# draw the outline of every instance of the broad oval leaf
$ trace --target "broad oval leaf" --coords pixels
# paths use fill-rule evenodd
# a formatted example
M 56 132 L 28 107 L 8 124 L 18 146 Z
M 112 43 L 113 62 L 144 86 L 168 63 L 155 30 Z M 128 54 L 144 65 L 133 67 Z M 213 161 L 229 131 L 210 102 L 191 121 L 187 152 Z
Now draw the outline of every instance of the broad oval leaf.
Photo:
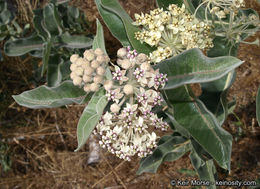
M 84 48 L 90 48 L 92 46 L 93 40 L 92 38 L 81 35 L 71 35 L 68 33 L 64 33 L 56 38 L 55 43 L 61 47 L 74 48 L 79 48 L 77 49 Z
M 234 82 L 235 80 L 235 71 L 232 71 L 223 77 L 217 80 L 207 83 L 202 83 L 201 86 L 202 91 L 202 95 L 199 97 L 206 106 L 217 118 L 221 125 L 223 124 L 228 114 L 228 109 L 227 94 L 229 89 Z
M 113 36 L 119 40 L 123 46 L 131 46 L 131 45 L 127 36 L 124 25 L 120 17 L 113 13 L 105 9 L 101 6 L 101 0 L 95 0 L 97 8 L 98 8 L 99 13 L 107 26 L 109 29 Z
M 102 4 L 100 5 L 105 9 L 111 12 L 110 14 L 112 13 L 117 15 L 122 21 L 124 25 L 127 36 L 130 42 L 132 47 L 138 51 L 143 53 L 148 54 L 154 50 L 155 49 L 151 47 L 147 44 L 143 43 L 142 44 L 139 40 L 135 39 L 135 32 L 140 31 L 140 29 L 132 24 L 133 22 L 133 20 L 131 18 L 122 7 L 117 0 L 101 0 Z
M 103 111 L 107 104 L 108 103 L 107 98 L 105 95 L 105 90 L 102 88 L 101 88 L 95 93 L 94 93 L 91 99 L 85 108 L 82 114 L 78 123 L 77 130 L 77 136 L 78 146 L 76 150 L 74 151 L 78 151 L 86 142 L 88 138 L 100 119 L 103 113 Z
M 23 106 L 30 108 L 38 109 L 39 108 L 51 108 L 63 106 L 68 104 L 75 103 L 81 104 L 87 96 L 86 92 L 78 87 L 73 85 L 72 81 L 66 81 L 62 83 L 57 87 L 53 87 L 41 86 L 37 88 L 27 91 L 24 92 L 19 95 L 13 95 L 14 100 L 20 105 Z
M 33 35 L 27 38 L 13 40 L 9 40 L 5 43 L 4 48 L 5 54 L 8 56 L 20 56 L 25 54 L 31 51 L 36 50 L 42 50 L 44 47 L 44 42 L 41 37 L 37 36 L 38 35 Z
M 258 123 L 259 127 L 260 125 L 260 86 L 259 86 L 257 94 L 256 103 L 256 116 Z
M 215 183 L 216 175 L 216 169 L 213 160 L 211 160 L 203 161 L 199 156 L 193 149 L 192 152 L 189 156 L 193 166 L 198 174 L 200 179 L 200 180 L 205 181 L 209 181 L 210 183 L 210 185 L 206 187 L 209 189 L 216 189 L 216 185 L 212 183 Z
M 180 136 L 168 136 L 167 138 L 165 137 L 162 138 L 163 142 L 158 142 L 161 143 L 154 151 L 153 154 L 148 156 L 141 160 L 140 166 L 137 172 L 138 176 L 139 175 L 145 172 L 149 172 L 156 173 L 157 170 L 160 165 L 165 161 L 174 161 L 178 159 L 184 155 L 190 149 L 190 145 L 189 140 L 186 139 Z
M 50 36 L 48 37 L 53 37 L 61 34 L 62 32 L 60 16 L 59 15 L 54 4 L 50 3 L 44 7 L 43 12 L 44 25 L 47 30 L 48 31 Z
M 209 58 L 203 55 L 203 53 L 198 49 L 191 49 L 180 54 L 169 59 L 163 61 L 155 66 L 155 69 L 159 68 L 161 73 L 167 74 L 168 82 L 164 88 L 165 90 L 172 89 L 185 84 L 198 83 L 208 82 L 210 81 L 217 80 L 243 63 L 243 62 L 238 59 L 234 57 L 227 56 L 214 58 Z
M 174 102 L 176 101 L 171 102 L 171 96 L 175 95 L 170 91 L 166 91 L 166 95 L 168 96 L 168 100 L 170 104 L 174 107 L 174 113 L 173 117 L 182 127 L 186 129 L 195 140 L 215 159 L 222 168 L 226 169 L 230 169 L 230 163 L 232 144 L 232 136 L 228 132 L 221 128 L 219 123 L 215 116 L 210 112 L 200 100 L 191 98 L 190 102 Z
M 34 27 L 37 32 L 37 34 L 43 38 L 43 39 L 47 39 L 48 37 L 48 32 L 47 32 L 45 27 L 44 29 L 43 22 L 43 9 L 37 9 L 32 12 L 34 12 L 33 23 Z

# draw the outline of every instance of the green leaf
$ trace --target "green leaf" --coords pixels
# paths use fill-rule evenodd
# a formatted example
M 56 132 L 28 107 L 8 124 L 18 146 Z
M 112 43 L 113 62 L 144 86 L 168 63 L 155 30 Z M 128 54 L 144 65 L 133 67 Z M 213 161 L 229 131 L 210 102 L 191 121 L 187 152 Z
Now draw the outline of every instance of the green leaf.
M 70 78 L 70 74 L 71 72 L 70 67 L 71 63 L 70 60 L 68 60 L 64 61 L 63 58 L 59 65 L 62 77 L 62 80 L 69 80 Z
M 61 34 L 62 33 L 61 22 L 60 18 L 56 9 L 55 5 L 51 3 L 49 3 L 44 7 L 43 12 L 44 25 L 47 30 L 49 33 L 49 37 L 53 37 Z
M 174 88 L 186 84 L 207 82 L 219 79 L 243 63 L 243 62 L 236 58 L 227 56 L 214 58 L 209 58 L 203 55 L 203 53 L 198 49 L 191 49 L 169 59 L 163 61 L 155 66 L 155 68 L 159 68 L 161 73 L 167 74 L 168 81 L 164 89 L 166 90 Z
M 152 155 L 147 156 L 146 158 L 142 159 L 138 170 L 137 173 L 139 175 L 145 172 L 149 172 L 156 173 L 157 170 L 160 165 L 165 161 L 174 161 L 178 159 L 184 155 L 190 148 L 190 144 L 188 140 L 180 136 L 168 136 L 165 141 L 163 137 L 164 142 L 158 142 L 161 143 L 154 151 Z
M 92 49 L 100 48 L 107 54 L 105 46 L 105 42 L 104 37 L 103 28 L 101 24 L 98 19 L 96 20 L 97 28 L 96 35 L 94 39 Z M 111 72 L 109 68 L 107 68 L 105 73 L 106 79 L 111 80 L 112 80 L 112 76 Z
M 69 18 L 78 19 L 80 15 L 79 9 L 75 7 L 69 6 L 68 7 L 67 13 Z
M 211 184 L 208 186 L 206 187 L 209 189 L 216 189 L 216 185 L 211 183 L 215 183 L 216 173 L 216 169 L 213 160 L 211 160 L 203 161 L 199 156 L 193 149 L 192 152 L 189 157 L 190 157 L 192 164 L 199 176 L 200 180 L 205 181 L 209 181 Z
M 202 94 L 199 98 L 206 106 L 217 118 L 221 125 L 223 124 L 228 114 L 228 109 L 227 94 L 229 89 L 234 82 L 235 80 L 235 73 L 234 71 L 229 73 L 225 76 L 215 81 L 207 83 L 203 83 L 201 84 Z
M 171 4 L 175 4 L 179 6 L 180 8 L 182 6 L 183 2 L 183 0 L 158 0 L 156 1 L 159 8 L 164 8 L 162 9 L 167 10 L 168 6 Z
M 92 49 L 93 47 L 93 49 L 100 48 L 107 54 L 106 51 L 104 37 L 103 28 L 99 20 L 97 18 L 96 21 L 96 25 L 97 27 L 96 32 L 96 36 L 94 37 Z
M 48 32 L 47 32 L 45 27 L 44 29 L 43 22 L 43 9 L 37 9 L 32 12 L 34 12 L 33 23 L 35 29 L 38 35 L 42 37 L 43 39 L 43 40 L 48 38 Z
M 26 91 L 19 95 L 13 95 L 14 100 L 20 105 L 23 106 L 30 108 L 38 109 L 39 108 L 51 108 L 58 107 L 73 103 L 81 104 L 84 100 L 86 96 L 86 94 L 84 90 L 79 88 L 79 87 L 72 85 L 74 84 L 70 81 L 66 81 L 62 83 L 57 87 L 53 87 L 41 86 L 37 88 L 32 90 Z
M 108 103 L 107 98 L 105 95 L 105 90 L 102 88 L 100 88 L 92 97 L 88 104 L 85 108 L 82 114 L 78 123 L 77 130 L 77 134 L 78 146 L 76 150 L 74 151 L 78 151 L 86 142 L 88 138 L 100 119 L 103 113 L 103 111 L 107 104 Z
M 214 38 L 213 43 L 213 48 L 210 48 L 207 52 L 208 57 L 212 57 L 227 56 L 237 56 L 238 48 L 239 44 L 233 46 L 229 43 L 225 37 L 220 37 L 218 36 Z
M 99 13 L 107 26 L 109 29 L 113 36 L 119 40 L 123 46 L 131 46 L 131 45 L 127 36 L 124 25 L 120 17 L 113 13 L 105 9 L 101 6 L 101 0 L 95 0 L 97 8 L 98 8 Z
M 260 86 L 259 86 L 257 94 L 256 103 L 256 116 L 258 123 L 259 127 L 260 125 Z
M 49 40 L 44 44 L 43 57 L 43 61 L 42 59 L 43 64 L 41 73 L 41 77 L 43 76 L 48 67 L 49 59 L 51 51 L 52 44 L 53 44 L 51 40 Z
M 36 50 L 42 50 L 44 47 L 44 42 L 41 37 L 34 35 L 31 36 L 27 38 L 13 40 L 9 40 L 5 43 L 4 48 L 5 54 L 8 56 L 20 56 L 25 54 L 31 51 Z
M 58 54 L 55 55 L 50 57 L 48 65 L 47 78 L 47 83 L 49 87 L 55 87 L 59 85 L 61 83 L 62 79 L 61 66 L 63 62 L 63 61 Z
M 127 36 L 130 42 L 132 47 L 138 51 L 143 53 L 148 54 L 154 50 L 155 49 L 151 47 L 147 44 L 143 43 L 143 44 L 139 41 L 135 39 L 135 33 L 138 31 L 140 31 L 140 29 L 132 24 L 133 22 L 133 20 L 131 18 L 125 11 L 122 7 L 117 0 L 101 0 L 102 4 L 101 5 L 103 8 L 107 10 L 116 15 L 119 16 L 122 21 L 124 25 Z
M 90 48 L 92 46 L 93 40 L 89 37 L 88 37 L 81 35 L 71 35 L 68 33 L 64 33 L 56 38 L 55 43 L 58 43 L 59 47 L 76 48 L 78 49 L 83 48 Z
M 174 114 L 173 116 L 176 121 L 189 132 L 192 137 L 215 159 L 222 168 L 230 170 L 230 161 L 232 145 L 232 136 L 228 132 L 221 128 L 218 121 L 215 116 L 211 113 L 199 99 L 195 99 L 190 96 L 190 101 L 183 102 L 181 101 L 177 102 L 173 92 L 173 91 L 167 89 L 166 94 L 168 98 L 167 100 L 170 105 L 174 108 Z
M 5 10 L 1 12 L 0 15 L 0 25 L 5 25 L 11 22 L 13 18 L 13 17 L 10 11 L 9 10 Z

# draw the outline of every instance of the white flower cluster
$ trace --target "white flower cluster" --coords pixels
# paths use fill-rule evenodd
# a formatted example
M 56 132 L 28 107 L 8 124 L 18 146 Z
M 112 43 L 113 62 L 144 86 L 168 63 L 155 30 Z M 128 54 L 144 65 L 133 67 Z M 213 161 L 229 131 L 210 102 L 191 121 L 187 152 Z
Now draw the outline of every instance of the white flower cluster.
M 81 57 L 77 54 L 71 55 L 70 60 L 72 63 L 70 67 L 71 71 L 72 71 L 70 75 L 71 79 L 73 80 L 73 84 L 77 86 L 84 86 L 84 92 L 88 92 L 92 91 L 93 92 L 98 90 L 101 83 L 102 84 L 104 80 L 104 78 L 105 70 L 109 61 L 109 56 L 105 55 L 101 48 L 98 48 L 94 50 L 90 49 L 92 50 L 87 50 L 84 52 L 84 56 L 83 58 Z
M 148 57 L 144 54 L 137 54 L 136 51 L 130 51 L 130 49 L 122 48 L 118 50 L 118 57 L 117 64 L 120 66 L 115 66 L 114 72 L 112 72 L 113 80 L 108 80 L 104 82 L 104 88 L 107 90 L 106 95 L 109 100 L 115 102 L 110 106 L 111 113 L 107 112 L 105 114 L 95 129 L 95 133 L 101 137 L 100 145 L 119 157 L 126 160 L 130 160 L 130 157 L 136 155 L 143 157 L 151 153 L 156 144 L 157 135 L 153 132 L 149 133 L 149 128 L 154 127 L 166 131 L 169 125 L 163 121 L 162 118 L 158 118 L 156 114 L 152 113 L 152 108 L 157 105 L 160 105 L 162 100 L 158 89 L 164 86 L 167 80 L 166 75 L 159 73 L 159 70 L 154 70 L 148 61 Z
M 158 47 L 157 49 L 150 54 L 151 61 L 156 63 L 169 57 L 180 53 L 188 49 L 195 48 L 205 49 L 213 47 L 212 40 L 210 34 L 211 26 L 199 20 L 193 15 L 190 14 L 186 11 L 184 3 L 181 8 L 174 4 L 168 6 L 168 11 L 163 11 L 163 9 L 157 9 L 150 11 L 150 14 L 135 14 L 136 21 L 133 24 L 140 26 L 142 26 L 142 31 L 136 32 L 135 34 L 135 38 L 152 46 Z
M 242 11 L 239 10 L 245 6 L 244 0 L 203 0 L 201 4 L 196 8 L 194 15 L 196 15 L 199 9 L 202 7 L 205 9 L 205 18 L 206 22 L 211 24 L 215 24 L 214 32 L 216 36 L 225 37 L 229 43 L 233 46 L 239 43 L 244 41 L 247 36 L 254 35 L 259 29 L 260 23 L 258 15 L 252 13 L 248 15 Z M 256 41 L 254 42 L 244 42 L 250 44 L 257 44 L 260 42 Z M 209 13 L 211 15 L 210 20 L 208 17 Z
M 221 19 L 226 18 L 227 14 L 230 14 L 231 12 L 235 14 L 237 14 L 240 8 L 245 6 L 245 4 L 244 0 L 203 0 L 201 4 L 198 7 L 195 12 L 195 16 L 197 11 L 202 5 L 205 5 L 205 11 L 209 11 L 211 14 L 215 14 L 217 17 Z M 205 13 L 205 14 L 207 18 L 207 13 Z

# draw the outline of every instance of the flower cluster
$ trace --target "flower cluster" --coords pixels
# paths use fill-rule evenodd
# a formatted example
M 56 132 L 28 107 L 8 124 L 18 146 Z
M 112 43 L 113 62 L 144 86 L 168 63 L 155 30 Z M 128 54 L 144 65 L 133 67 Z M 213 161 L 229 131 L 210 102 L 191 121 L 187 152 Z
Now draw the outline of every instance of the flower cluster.
M 255 34 L 259 29 L 260 23 L 258 15 L 252 12 L 248 16 L 248 13 L 241 10 L 245 5 L 244 0 L 203 0 L 196 9 L 194 14 L 195 16 L 200 8 L 204 8 L 205 14 L 205 19 L 207 23 L 215 25 L 214 32 L 216 36 L 225 37 L 228 42 L 233 46 L 245 40 L 247 36 Z M 254 42 L 244 42 L 251 44 L 258 44 L 258 40 Z
M 207 11 L 208 11 L 212 14 L 216 15 L 217 17 L 221 19 L 226 18 L 227 14 L 230 14 L 231 12 L 235 14 L 237 14 L 240 8 L 245 6 L 244 0 L 203 0 L 202 2 L 197 8 L 195 12 L 195 16 L 199 8 L 204 5 L 205 7 L 205 15 L 207 19 Z
M 213 47 L 212 40 L 210 36 L 211 29 L 210 25 L 203 22 L 199 20 L 193 15 L 190 14 L 186 11 L 184 3 L 181 8 L 174 4 L 168 6 L 168 11 L 164 11 L 158 8 L 154 10 L 150 11 L 150 14 L 135 14 L 136 21 L 133 24 L 140 26 L 142 26 L 142 31 L 136 32 L 135 34 L 135 38 L 152 46 L 158 47 L 157 49 L 150 54 L 151 62 L 158 62 L 169 57 L 180 53 L 188 49 L 195 48 L 205 49 Z
M 120 48 L 117 53 L 118 57 L 117 62 L 118 65 L 112 73 L 113 80 L 108 80 L 104 82 L 104 86 L 108 100 L 113 101 L 113 103 L 110 107 L 110 113 L 106 112 L 99 123 L 96 127 L 94 133 L 100 136 L 100 145 L 119 157 L 126 160 L 130 160 L 130 157 L 136 155 L 143 157 L 151 153 L 156 144 L 157 135 L 153 132 L 148 132 L 151 127 L 160 129 L 163 131 L 167 130 L 168 124 L 151 111 L 153 107 L 161 104 L 162 99 L 158 90 L 160 87 L 164 87 L 167 81 L 166 75 L 159 73 L 159 70 L 154 70 L 150 65 L 148 58 L 145 54 L 137 54 L 136 51 L 131 51 L 130 48 Z
M 84 58 L 78 56 L 80 55 L 76 54 L 75 54 L 70 57 L 70 60 L 72 63 L 70 67 L 71 71 L 72 71 L 70 75 L 71 79 L 73 80 L 73 84 L 79 86 L 84 86 L 84 91 L 87 92 L 93 91 L 93 92 L 98 90 L 101 83 L 102 84 L 104 80 L 104 77 L 105 71 L 108 61 L 109 63 L 109 59 L 99 47 L 95 51 L 91 49 L 92 50 L 86 50 L 84 53 Z

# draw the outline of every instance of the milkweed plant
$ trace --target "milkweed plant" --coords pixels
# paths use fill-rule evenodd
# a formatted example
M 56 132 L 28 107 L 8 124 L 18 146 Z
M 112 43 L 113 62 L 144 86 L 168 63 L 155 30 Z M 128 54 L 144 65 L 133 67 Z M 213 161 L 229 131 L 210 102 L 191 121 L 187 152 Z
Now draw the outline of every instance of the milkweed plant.
M 188 153 L 192 164 L 201 180 L 215 181 L 216 177 L 216 165 L 230 171 L 230 167 L 232 144 L 232 135 L 225 130 L 222 126 L 228 114 L 234 109 L 235 103 L 226 99 L 229 90 L 235 79 L 235 69 L 244 62 L 235 57 L 240 43 L 249 43 L 244 40 L 259 30 L 259 17 L 255 10 L 243 8 L 245 4 L 243 0 L 157 0 L 158 7 L 148 13 L 136 13 L 134 21 L 121 6 L 117 0 L 95 0 L 98 10 L 103 20 L 115 38 L 119 40 L 122 46 L 117 52 L 117 57 L 116 61 L 111 61 L 106 51 L 102 26 L 98 20 L 96 35 L 90 48 L 70 56 L 70 79 L 65 81 L 54 87 L 41 86 L 13 97 L 18 104 L 31 108 L 49 108 L 58 107 L 73 103 L 87 104 L 78 122 L 77 131 L 78 146 L 76 151 L 80 150 L 91 134 L 95 135 L 101 147 L 117 157 L 130 162 L 133 156 L 142 158 L 137 173 L 151 172 L 155 173 L 160 165 L 166 161 L 174 161 Z M 196 82 L 202 93 L 196 96 L 191 86 Z M 259 40 L 255 40 L 252 44 L 257 44 Z M 214 184 L 208 188 L 217 188 Z

